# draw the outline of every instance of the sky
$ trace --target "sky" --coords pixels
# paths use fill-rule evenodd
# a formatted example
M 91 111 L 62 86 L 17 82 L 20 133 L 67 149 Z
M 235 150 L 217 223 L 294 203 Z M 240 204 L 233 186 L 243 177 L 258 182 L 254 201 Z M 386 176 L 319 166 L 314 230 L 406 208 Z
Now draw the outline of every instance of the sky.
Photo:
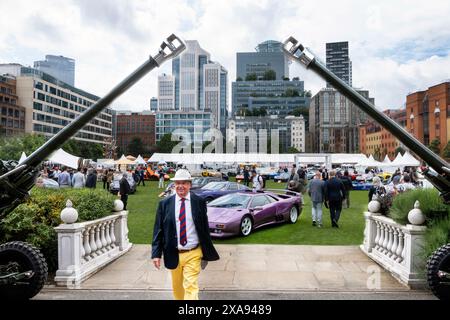
M 213 61 L 218 62 L 228 70 L 230 83 L 236 79 L 236 52 L 253 52 L 258 43 L 268 40 L 284 41 L 290 36 L 297 38 L 305 47 L 309 47 L 321 60 L 325 61 L 325 46 L 326 42 L 349 41 L 350 55 L 353 65 L 353 87 L 369 90 L 379 110 L 402 108 L 409 93 L 425 89 L 450 78 L 450 1 L 446 0 L 342 0 L 338 1 L 326 0 L 230 0 L 224 1 L 208 0 L 55 0 L 1 0 L 0 39 L 0 63 L 18 63 L 31 67 L 34 61 L 43 60 L 46 54 L 62 55 L 76 60 L 75 86 L 98 96 L 103 96 L 151 56 L 155 56 L 162 41 L 173 33 L 185 40 L 198 40 L 201 47 L 210 53 Z M 171 62 L 167 61 L 161 68 L 154 70 L 115 101 L 113 109 L 137 111 L 148 110 L 151 97 L 157 96 L 157 78 L 160 73 L 171 73 Z M 298 77 L 305 82 L 305 89 L 317 93 L 326 83 L 316 75 L 294 62 L 290 68 L 290 77 Z

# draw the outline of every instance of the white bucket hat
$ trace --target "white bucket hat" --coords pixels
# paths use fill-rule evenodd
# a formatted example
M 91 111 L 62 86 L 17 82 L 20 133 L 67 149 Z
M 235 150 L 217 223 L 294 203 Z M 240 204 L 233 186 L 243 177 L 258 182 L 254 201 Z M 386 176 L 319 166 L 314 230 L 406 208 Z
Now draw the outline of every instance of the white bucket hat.
M 174 178 L 171 179 L 171 181 L 192 181 L 192 179 L 191 175 L 188 170 L 184 169 L 179 169 L 176 173 Z

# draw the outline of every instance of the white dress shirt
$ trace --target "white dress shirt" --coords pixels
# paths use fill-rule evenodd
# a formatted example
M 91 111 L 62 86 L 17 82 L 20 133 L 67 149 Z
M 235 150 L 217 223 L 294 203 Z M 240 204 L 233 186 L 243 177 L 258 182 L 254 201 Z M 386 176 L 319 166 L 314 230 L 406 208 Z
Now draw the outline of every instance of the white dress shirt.
M 181 198 L 176 193 L 175 200 L 175 219 L 176 223 L 177 235 L 178 249 L 183 250 L 189 250 L 195 248 L 199 243 L 198 235 L 193 221 L 191 205 L 191 198 L 189 192 L 185 199 L 186 223 L 187 239 L 187 243 L 184 247 L 180 243 L 180 222 L 179 217 L 181 205 Z

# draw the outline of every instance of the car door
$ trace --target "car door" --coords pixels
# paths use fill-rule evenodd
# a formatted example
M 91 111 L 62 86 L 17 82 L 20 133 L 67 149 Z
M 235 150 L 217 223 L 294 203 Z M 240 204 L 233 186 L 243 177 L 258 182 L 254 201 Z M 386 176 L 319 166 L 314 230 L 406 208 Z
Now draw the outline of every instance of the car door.
M 264 195 L 258 195 L 254 196 L 250 205 L 250 209 L 253 215 L 255 226 L 257 226 L 271 222 L 275 220 L 276 212 L 276 206 Z

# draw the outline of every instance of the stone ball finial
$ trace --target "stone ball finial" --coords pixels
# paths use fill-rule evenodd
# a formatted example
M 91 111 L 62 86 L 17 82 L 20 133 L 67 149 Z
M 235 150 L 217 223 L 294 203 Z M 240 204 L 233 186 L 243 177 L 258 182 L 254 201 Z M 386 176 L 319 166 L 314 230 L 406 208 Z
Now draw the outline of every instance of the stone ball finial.
M 408 214 L 408 221 L 413 225 L 422 225 L 425 221 L 426 220 L 425 216 L 421 210 L 420 209 L 420 202 L 418 201 L 416 201 L 414 205 L 414 209 L 411 210 Z
M 373 200 L 369 202 L 368 207 L 369 212 L 373 213 L 377 213 L 380 212 L 381 207 L 381 203 L 380 202 L 376 200 Z
M 72 224 L 76 222 L 78 218 L 78 213 L 76 209 L 74 207 L 73 209 L 73 204 L 71 200 L 69 198 L 66 203 L 66 208 L 61 211 L 61 215 L 60 216 L 62 221 L 66 224 Z
M 114 210 L 115 212 L 119 212 L 123 211 L 124 207 L 124 205 L 122 201 L 118 199 L 114 201 Z

